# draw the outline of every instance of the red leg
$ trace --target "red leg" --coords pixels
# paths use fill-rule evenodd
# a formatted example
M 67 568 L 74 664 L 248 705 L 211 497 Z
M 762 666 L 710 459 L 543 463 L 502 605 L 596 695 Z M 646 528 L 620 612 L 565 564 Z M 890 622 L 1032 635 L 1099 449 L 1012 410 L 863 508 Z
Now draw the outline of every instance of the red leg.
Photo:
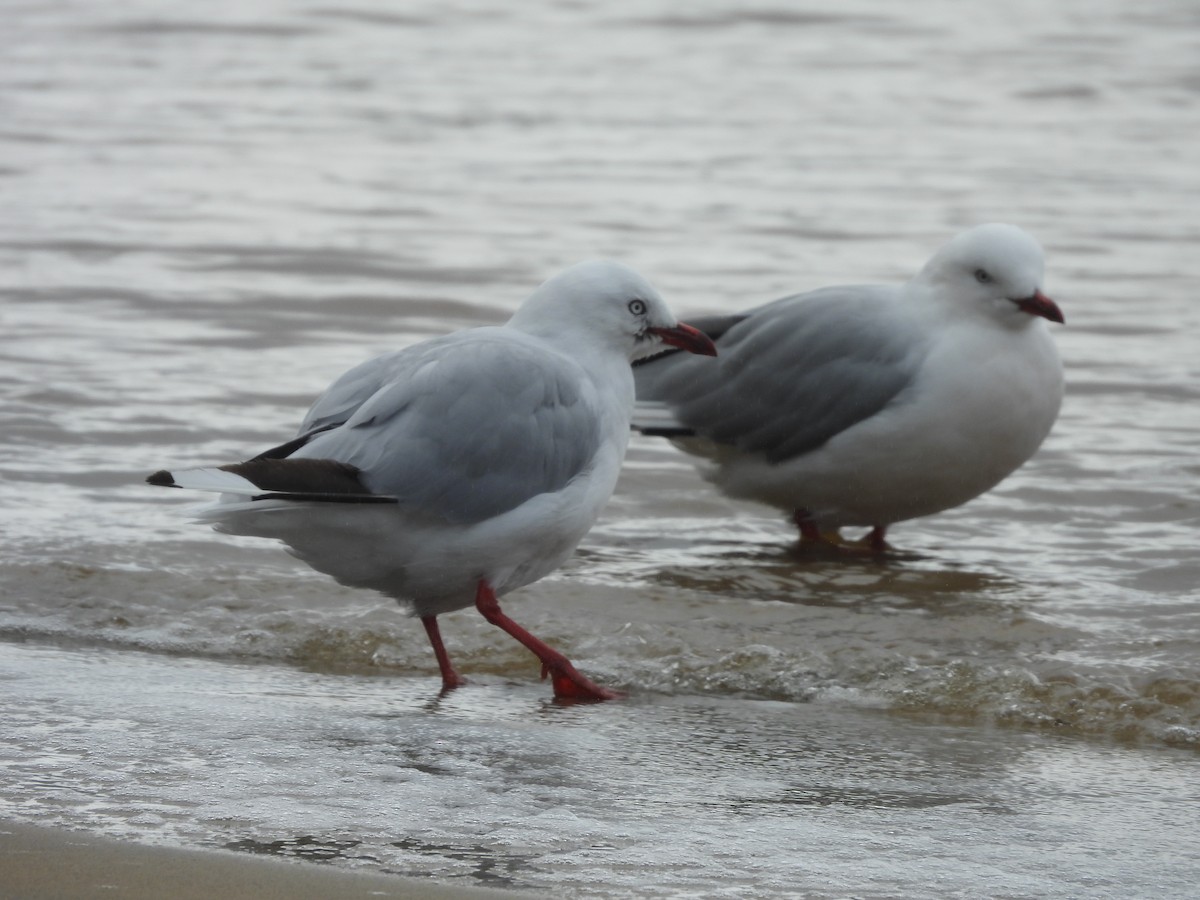
M 819 527 L 810 517 L 810 513 L 804 509 L 796 509 L 792 518 L 800 533 L 801 548 L 818 546 L 827 548 L 850 555 L 873 554 L 882 554 L 894 549 L 886 541 L 887 525 L 878 525 L 873 527 L 867 536 L 860 542 L 848 544 L 843 541 L 837 531 L 822 532 Z
M 800 522 L 798 525 L 802 541 L 812 543 L 824 543 L 823 538 L 817 526 L 811 522 Z
M 444 690 L 451 690 L 467 683 L 455 670 L 442 641 L 436 616 L 424 616 L 421 620 L 433 649 L 441 672 Z
M 488 622 L 502 629 L 536 655 L 542 663 L 542 678 L 550 673 L 555 697 L 562 699 L 602 700 L 618 699 L 624 696 L 618 692 L 596 685 L 578 672 L 566 657 L 531 634 L 504 614 L 490 585 L 482 578 L 477 585 L 476 607 Z
M 798 509 L 793 512 L 793 521 L 799 530 L 802 544 L 816 544 L 828 546 L 839 546 L 836 537 L 836 531 L 827 534 L 820 531 L 819 527 L 810 517 L 808 510 Z
M 876 553 L 884 553 L 892 549 L 886 540 L 887 525 L 873 527 L 865 539 L 866 544 Z

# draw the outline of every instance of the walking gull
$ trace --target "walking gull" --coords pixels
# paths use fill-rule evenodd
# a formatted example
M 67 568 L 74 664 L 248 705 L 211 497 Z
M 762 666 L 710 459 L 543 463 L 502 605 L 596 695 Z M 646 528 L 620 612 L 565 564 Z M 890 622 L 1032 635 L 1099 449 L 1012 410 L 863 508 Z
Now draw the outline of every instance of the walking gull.
M 961 233 L 940 249 L 914 278 L 902 286 L 863 285 L 830 287 L 784 298 L 745 313 L 692 320 L 715 340 L 721 357 L 706 367 L 675 353 L 662 353 L 635 366 L 638 403 L 633 426 L 646 434 L 666 436 L 701 459 L 702 472 L 725 493 L 782 508 L 792 516 L 804 542 L 832 540 L 841 526 L 869 526 L 868 545 L 875 551 L 885 550 L 888 525 L 955 507 L 989 490 L 1026 461 L 1039 447 L 1057 417 L 1063 393 L 1063 368 L 1045 321 L 1064 322 L 1060 309 L 1042 292 L 1043 251 L 1032 236 L 1013 226 L 991 223 Z
M 505 325 L 460 331 L 375 358 L 345 373 L 312 405 L 295 438 L 242 463 L 150 475 L 151 484 L 220 492 L 221 496 L 199 514 L 221 532 L 279 538 L 302 560 L 346 585 L 374 589 L 409 606 L 425 627 L 447 689 L 464 683 L 448 659 L 436 616 L 474 604 L 483 615 L 538 656 L 558 698 L 608 699 L 619 695 L 584 678 L 563 655 L 540 641 L 503 613 L 496 598 L 550 574 L 569 557 L 613 492 L 628 440 L 635 393 L 630 361 L 669 345 L 698 354 L 716 355 L 710 338 L 676 320 L 654 288 L 641 275 L 618 263 L 595 260 L 569 268 L 537 288 Z

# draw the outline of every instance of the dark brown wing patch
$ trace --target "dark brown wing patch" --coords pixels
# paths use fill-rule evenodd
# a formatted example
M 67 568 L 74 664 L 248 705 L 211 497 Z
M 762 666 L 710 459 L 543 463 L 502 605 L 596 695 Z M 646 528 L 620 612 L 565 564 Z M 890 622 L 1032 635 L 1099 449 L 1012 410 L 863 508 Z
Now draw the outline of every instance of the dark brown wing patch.
M 370 494 L 371 492 L 359 479 L 360 470 L 352 465 L 334 460 L 305 458 L 295 459 L 257 458 L 246 462 L 221 466 L 220 469 L 241 476 L 266 492 L 276 492 L 290 494 Z

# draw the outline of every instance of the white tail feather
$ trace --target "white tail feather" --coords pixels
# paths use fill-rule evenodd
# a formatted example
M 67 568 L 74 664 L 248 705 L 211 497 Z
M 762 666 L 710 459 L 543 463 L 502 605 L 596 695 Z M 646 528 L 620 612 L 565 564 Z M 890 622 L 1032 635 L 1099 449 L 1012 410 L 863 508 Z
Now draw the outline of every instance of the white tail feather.
M 182 488 L 210 491 L 247 496 L 266 492 L 242 476 L 216 468 L 197 468 L 170 473 L 175 485 Z
M 675 416 L 667 405 L 659 401 L 637 401 L 631 424 L 634 429 L 640 431 L 649 430 L 654 431 L 679 429 L 684 427 Z

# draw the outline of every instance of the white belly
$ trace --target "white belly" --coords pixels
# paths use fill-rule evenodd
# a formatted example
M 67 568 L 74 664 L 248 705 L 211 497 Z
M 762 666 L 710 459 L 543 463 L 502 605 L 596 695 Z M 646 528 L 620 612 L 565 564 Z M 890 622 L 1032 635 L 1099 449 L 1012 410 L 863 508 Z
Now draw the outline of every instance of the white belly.
M 473 605 L 479 579 L 486 579 L 499 596 L 540 579 L 562 565 L 594 523 L 614 488 L 624 448 L 609 446 L 597 456 L 594 467 L 557 492 L 538 495 L 513 510 L 474 525 L 458 526 L 417 518 L 397 505 L 311 503 L 301 504 L 278 501 L 236 502 L 223 512 L 219 504 L 206 516 L 222 532 L 281 539 L 296 557 L 347 586 L 374 589 L 412 606 L 415 615 L 434 615 Z
M 878 414 L 842 432 L 815 451 L 774 466 L 761 456 L 719 451 L 705 474 L 729 494 L 762 502 L 790 511 L 804 509 L 823 527 L 884 525 L 933 513 L 960 505 L 990 489 L 1032 456 L 1050 430 L 1062 402 L 1062 368 L 1051 338 L 1039 321 L 1032 330 L 998 336 L 993 332 L 978 340 L 971 330 L 950 330 L 932 351 L 913 385 Z

